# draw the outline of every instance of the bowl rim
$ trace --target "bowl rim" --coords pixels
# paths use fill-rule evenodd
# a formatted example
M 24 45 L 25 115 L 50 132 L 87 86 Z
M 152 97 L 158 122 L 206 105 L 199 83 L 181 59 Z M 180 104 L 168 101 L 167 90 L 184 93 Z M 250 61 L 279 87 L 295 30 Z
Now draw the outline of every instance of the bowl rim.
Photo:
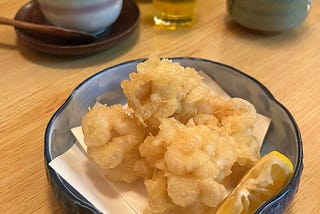
M 254 212 L 257 213 L 263 213 L 263 211 L 274 204 L 287 194 L 292 189 L 294 184 L 298 185 L 303 169 L 303 147 L 301 135 L 299 128 L 294 118 L 287 108 L 277 100 L 269 90 L 260 82 L 256 79 L 249 75 L 229 65 L 224 64 L 219 62 L 207 59 L 195 57 L 169 57 L 165 59 L 169 59 L 173 61 L 187 60 L 196 61 L 200 61 L 215 64 L 224 67 L 237 73 L 243 76 L 258 85 L 261 89 L 270 99 L 273 102 L 281 108 L 285 112 L 292 123 L 294 128 L 295 136 L 298 142 L 297 149 L 297 154 L 298 154 L 296 166 L 293 173 L 292 177 L 286 186 L 277 194 L 269 200 L 264 203 L 261 207 Z M 64 185 L 64 181 L 63 180 L 58 173 L 53 170 L 48 164 L 52 160 L 51 149 L 49 144 L 50 140 L 50 135 L 52 126 L 59 115 L 73 99 L 78 90 L 85 84 L 92 79 L 93 79 L 105 72 L 107 72 L 117 67 L 122 66 L 133 63 L 137 64 L 148 59 L 146 58 L 141 58 L 127 61 L 111 66 L 99 71 L 85 79 L 79 84 L 74 89 L 65 101 L 56 111 L 52 116 L 49 121 L 47 125 L 45 130 L 44 143 L 44 148 L 45 168 L 47 172 L 47 177 L 52 176 L 51 178 L 59 185 L 60 185 L 65 189 L 66 197 L 74 201 L 79 205 L 86 208 L 91 211 L 99 213 L 99 212 L 90 202 L 82 200 L 76 195 L 70 189 Z

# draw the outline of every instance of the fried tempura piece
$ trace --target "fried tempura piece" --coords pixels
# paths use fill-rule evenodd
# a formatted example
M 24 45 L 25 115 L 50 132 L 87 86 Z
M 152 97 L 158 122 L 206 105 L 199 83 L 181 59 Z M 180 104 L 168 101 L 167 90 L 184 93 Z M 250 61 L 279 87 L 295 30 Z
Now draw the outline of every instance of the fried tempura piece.
M 209 94 L 210 90 L 201 84 L 201 78 L 198 74 L 195 69 L 188 67 L 184 67 L 167 59 L 160 60 L 159 58 L 151 57 L 145 62 L 138 64 L 136 73 L 130 73 L 130 80 L 124 80 L 121 84 L 124 93 L 127 97 L 129 107 L 135 111 L 135 116 L 145 124 L 154 134 L 159 127 L 159 122 L 158 118 L 168 118 L 172 116 L 176 113 L 182 111 L 182 102 L 194 103 L 199 99 L 198 95 L 205 96 Z
M 211 207 L 206 206 L 203 202 L 199 200 L 192 205 L 191 206 L 183 207 L 174 203 L 171 198 L 168 194 L 168 179 L 162 171 L 157 171 L 154 175 L 152 179 L 145 180 L 145 184 L 148 196 L 148 200 L 149 202 L 148 207 L 144 210 L 144 214 L 214 214 L 216 209 Z M 174 186 L 180 188 L 178 187 L 179 183 L 175 183 L 174 179 L 170 179 L 170 186 Z M 192 182 L 192 186 L 201 185 L 201 183 L 194 182 L 194 180 L 189 180 Z M 203 192 L 204 198 L 213 196 L 211 195 L 206 195 L 205 189 Z M 203 186 L 199 188 L 215 188 L 212 186 Z M 181 192 L 179 188 L 178 190 L 177 194 L 184 193 L 184 191 Z M 187 197 L 192 198 L 188 195 L 181 197 Z M 180 186 L 183 187 L 184 185 Z
M 173 118 L 161 119 L 160 130 L 156 136 L 148 136 L 140 146 L 140 154 L 155 168 L 163 172 L 166 179 L 168 195 L 175 205 L 179 206 L 179 209 L 186 208 L 195 207 L 199 201 L 209 208 L 215 208 L 227 196 L 227 191 L 223 185 L 223 181 L 225 177 L 231 174 L 232 166 L 237 162 L 237 158 L 241 153 L 237 145 L 237 141 L 231 136 L 226 136 L 222 135 L 217 131 L 215 131 L 204 125 L 186 126 L 179 122 Z M 188 209 L 183 209 L 186 213 Z M 148 208 L 152 209 L 153 205 Z
M 152 178 L 153 179 L 146 179 L 144 183 L 145 183 L 147 193 L 148 197 L 148 206 L 144 212 L 144 214 L 150 214 L 154 213 L 169 214 L 176 206 L 168 195 L 167 188 L 167 180 L 162 171 L 155 171 L 155 173 Z
M 213 214 L 219 205 L 236 184 L 235 177 L 241 177 L 260 157 L 260 147 L 257 141 L 251 134 L 253 125 L 257 118 L 256 110 L 252 104 L 240 98 L 226 98 L 215 95 L 210 88 L 203 84 L 200 75 L 192 68 L 184 67 L 167 59 L 161 60 L 153 56 L 148 61 L 138 64 L 136 73 L 130 73 L 130 80 L 124 80 L 121 84 L 124 93 L 127 97 L 129 109 L 125 110 L 120 105 L 95 107 L 83 118 L 82 124 L 86 143 L 88 147 L 88 155 L 102 170 L 109 180 L 131 182 L 140 177 L 144 178 L 149 202 L 144 214 Z
M 220 124 L 219 126 L 228 126 L 230 129 L 230 133 L 226 133 L 229 134 L 245 131 L 250 131 L 254 123 L 257 119 L 257 114 L 255 108 L 252 104 L 245 100 L 240 98 L 235 98 L 227 99 L 217 96 L 211 96 L 206 99 L 204 104 L 199 107 L 199 112 L 207 114 L 214 115 L 218 120 Z
M 253 105 L 247 101 L 240 98 L 233 98 L 226 100 L 222 97 L 210 96 L 206 101 L 206 105 L 200 106 L 199 111 L 200 113 L 195 115 L 188 121 L 188 125 L 204 125 L 208 126 L 211 130 L 218 131 L 222 135 L 227 136 L 231 136 L 235 142 L 232 146 L 236 146 L 238 151 L 237 162 L 241 166 L 251 167 L 260 157 L 260 146 L 255 138 L 251 134 L 254 122 L 257 120 L 257 114 L 255 109 Z M 228 148 L 225 148 L 225 153 L 228 153 Z
M 141 158 L 138 150 L 139 146 L 143 141 L 145 135 L 143 127 L 135 120 L 130 113 L 130 109 L 124 110 L 121 105 L 116 105 L 111 107 L 105 106 L 93 107 L 84 117 L 82 121 L 82 125 L 84 136 L 84 140 L 88 147 L 87 156 L 97 164 L 102 170 L 102 171 L 107 178 L 113 181 L 122 181 L 130 183 L 137 179 L 138 175 L 134 172 L 133 168 L 137 160 Z

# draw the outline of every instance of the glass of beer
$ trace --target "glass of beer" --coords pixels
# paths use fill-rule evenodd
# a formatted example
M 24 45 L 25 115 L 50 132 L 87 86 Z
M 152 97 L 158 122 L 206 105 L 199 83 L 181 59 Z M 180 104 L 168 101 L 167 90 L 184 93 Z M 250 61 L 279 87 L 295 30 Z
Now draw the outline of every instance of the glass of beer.
M 153 0 L 153 5 L 155 13 L 154 17 L 154 21 L 157 26 L 160 26 L 169 29 L 174 29 L 178 28 L 192 25 L 194 21 L 195 12 L 196 4 L 197 0 Z

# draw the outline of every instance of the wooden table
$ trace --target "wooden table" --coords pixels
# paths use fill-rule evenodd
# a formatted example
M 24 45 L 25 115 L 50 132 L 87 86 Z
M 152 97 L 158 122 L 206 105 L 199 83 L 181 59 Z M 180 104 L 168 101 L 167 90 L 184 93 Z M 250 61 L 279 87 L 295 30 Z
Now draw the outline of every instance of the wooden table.
M 43 54 L 17 44 L 17 39 L 13 28 L 5 26 L 0 26 L 0 184 L 0 213 L 65 213 L 52 195 L 46 177 L 44 168 L 43 145 L 45 128 L 51 116 L 80 82 L 100 70 L 112 65 L 125 61 L 148 56 L 151 52 L 159 50 L 164 57 L 183 56 L 189 56 L 206 58 L 228 64 L 241 70 L 252 76 L 267 86 L 277 99 L 286 106 L 295 118 L 301 130 L 304 146 L 304 169 L 298 193 L 287 212 L 292 214 L 311 213 L 320 213 L 320 83 L 320 1 L 314 1 L 312 10 L 306 21 L 299 27 L 291 31 L 274 35 L 267 35 L 257 34 L 244 29 L 230 21 L 225 9 L 225 0 L 199 0 L 196 22 L 192 27 L 173 31 L 160 29 L 153 25 L 151 5 L 149 1 L 142 1 L 138 3 L 141 13 L 140 27 L 135 34 L 118 46 L 97 54 L 80 57 L 61 57 Z M 25 0 L 1 0 L 0 5 L 1 16 L 13 17 L 18 9 L 28 1 Z

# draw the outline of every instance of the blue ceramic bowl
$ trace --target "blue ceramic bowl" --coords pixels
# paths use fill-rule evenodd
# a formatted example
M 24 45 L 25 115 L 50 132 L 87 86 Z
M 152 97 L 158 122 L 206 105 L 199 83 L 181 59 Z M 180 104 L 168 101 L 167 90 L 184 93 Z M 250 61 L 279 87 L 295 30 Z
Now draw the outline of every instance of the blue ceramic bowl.
M 270 91 L 255 79 L 234 68 L 210 60 L 195 58 L 171 58 L 175 61 L 179 62 L 184 66 L 189 66 L 204 72 L 217 82 L 229 95 L 243 98 L 254 104 L 258 112 L 265 115 L 271 119 L 271 124 L 260 153 L 264 154 L 272 150 L 278 150 L 287 156 L 292 162 L 294 166 L 294 172 L 289 184 L 278 194 L 273 198 L 265 203 L 255 213 L 282 213 L 290 204 L 298 188 L 299 182 L 303 167 L 303 152 L 302 143 L 298 127 L 294 119 L 287 109 L 274 98 Z M 127 79 L 130 72 L 136 71 L 136 65 L 146 59 L 138 59 L 110 67 L 96 74 L 82 82 L 72 93 L 66 101 L 57 111 L 52 117 L 48 124 L 45 134 L 44 150 L 45 164 L 48 180 L 55 196 L 63 208 L 69 213 L 101 213 L 56 173 L 48 164 L 51 160 L 67 151 L 76 141 L 70 131 L 71 128 L 80 125 L 81 118 L 87 112 L 88 106 L 92 106 L 96 99 L 106 104 L 126 103 L 125 97 L 120 87 L 120 83 L 123 79 Z
M 255 30 L 267 32 L 279 32 L 289 30 L 296 27 L 302 23 L 306 19 L 308 14 L 311 7 L 311 0 L 227 0 L 227 8 L 228 12 L 233 18 L 237 23 L 245 27 Z

